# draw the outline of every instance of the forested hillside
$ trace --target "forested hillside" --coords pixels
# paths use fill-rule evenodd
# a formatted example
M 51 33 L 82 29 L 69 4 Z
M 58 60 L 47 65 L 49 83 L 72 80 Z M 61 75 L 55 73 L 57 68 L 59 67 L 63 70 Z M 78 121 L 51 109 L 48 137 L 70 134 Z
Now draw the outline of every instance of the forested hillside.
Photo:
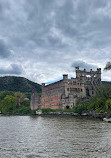
M 111 82 L 107 81 L 102 81 L 102 84 L 105 85 L 111 85 Z
M 41 91 L 41 85 L 40 85 L 29 80 L 23 77 L 10 76 L 6 76 L 4 77 L 0 77 L 0 91 L 8 91 L 19 92 L 17 91 L 24 92 L 32 92 L 33 88 L 34 89 L 38 92 L 40 93 Z

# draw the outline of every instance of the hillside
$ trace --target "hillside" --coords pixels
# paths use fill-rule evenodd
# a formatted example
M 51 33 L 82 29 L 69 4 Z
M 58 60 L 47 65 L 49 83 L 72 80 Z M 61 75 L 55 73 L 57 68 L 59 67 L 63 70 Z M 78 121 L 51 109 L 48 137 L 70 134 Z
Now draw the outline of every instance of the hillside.
M 4 90 L 10 91 L 14 91 L 14 92 L 18 91 L 23 92 L 32 92 L 33 88 L 34 89 L 38 92 L 41 92 L 41 85 L 40 85 L 29 80 L 23 77 L 10 76 L 6 76 L 4 77 L 0 77 L 0 91 L 6 91 Z
M 25 92 L 32 92 L 33 88 L 34 89 L 38 92 L 41 92 L 41 85 L 31 81 L 23 77 L 11 76 L 7 76 L 3 77 L 0 77 L 0 91 L 11 91 L 18 92 L 16 91 Z M 102 80 L 102 84 L 105 85 L 111 85 L 111 82 L 103 81 Z
M 102 84 L 105 85 L 111 85 L 111 82 L 107 81 L 102 81 Z

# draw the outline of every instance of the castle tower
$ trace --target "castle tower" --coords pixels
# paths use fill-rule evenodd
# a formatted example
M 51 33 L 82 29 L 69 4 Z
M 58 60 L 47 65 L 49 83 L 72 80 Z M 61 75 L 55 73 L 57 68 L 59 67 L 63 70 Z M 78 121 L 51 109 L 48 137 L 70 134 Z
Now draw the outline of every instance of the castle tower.
M 64 82 L 68 82 L 68 74 L 63 74 L 63 80 Z
M 99 80 L 100 82 L 101 80 L 101 68 L 97 68 L 97 76 Z
M 79 66 L 77 66 L 76 68 L 75 66 L 76 78 L 80 78 L 80 73 Z

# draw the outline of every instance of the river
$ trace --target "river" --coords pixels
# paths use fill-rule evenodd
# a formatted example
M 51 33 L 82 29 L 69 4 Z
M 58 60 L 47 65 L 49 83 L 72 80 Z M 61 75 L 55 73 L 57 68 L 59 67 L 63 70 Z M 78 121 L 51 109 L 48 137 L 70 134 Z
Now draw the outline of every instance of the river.
M 111 158 L 111 124 L 104 122 L 100 120 L 90 119 L 84 119 L 67 116 L 38 116 L 34 117 L 30 116 L 1 116 L 0 119 L 0 158 L 107 158 Z

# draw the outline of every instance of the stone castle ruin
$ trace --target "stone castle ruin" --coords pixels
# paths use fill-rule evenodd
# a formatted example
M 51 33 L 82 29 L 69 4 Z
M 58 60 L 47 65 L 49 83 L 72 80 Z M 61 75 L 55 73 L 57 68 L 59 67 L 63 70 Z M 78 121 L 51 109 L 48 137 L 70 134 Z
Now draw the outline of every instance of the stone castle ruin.
M 40 98 L 35 90 L 34 89 L 31 96 L 30 107 L 31 105 L 31 110 L 34 110 L 38 108 L 40 104 Z
M 96 72 L 95 70 L 94 72 L 91 68 L 90 71 L 86 71 L 86 69 L 82 70 L 79 69 L 79 67 L 75 67 L 76 74 L 76 78 L 74 78 L 68 79 L 68 75 L 66 74 L 63 75 L 63 79 L 54 83 L 47 85 L 44 84 L 46 83 L 42 83 L 42 94 L 40 98 L 35 92 L 33 92 L 31 102 L 31 109 L 33 110 L 38 108 L 45 108 L 58 109 L 71 108 L 76 105 L 77 100 L 86 99 L 87 99 L 94 96 L 95 94 L 95 88 L 101 84 L 101 68 L 97 68 Z

